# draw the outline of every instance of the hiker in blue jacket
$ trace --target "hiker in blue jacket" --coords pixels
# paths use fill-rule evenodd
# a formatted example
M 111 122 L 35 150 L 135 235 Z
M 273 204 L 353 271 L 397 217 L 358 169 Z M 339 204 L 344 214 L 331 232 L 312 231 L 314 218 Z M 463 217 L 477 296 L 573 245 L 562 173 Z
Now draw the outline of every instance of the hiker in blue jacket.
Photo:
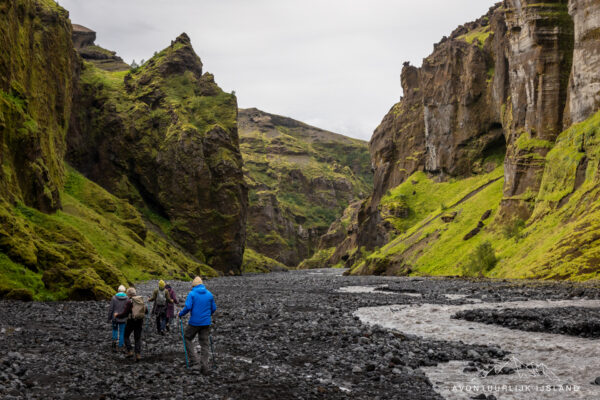
M 178 315 L 180 318 L 184 316 L 189 312 L 191 315 L 184 333 L 186 347 L 189 353 L 191 365 L 197 366 L 197 355 L 192 342 L 195 336 L 198 335 L 201 347 L 201 372 L 208 375 L 209 369 L 209 339 L 212 316 L 216 310 L 216 305 L 212 293 L 206 289 L 200 277 L 195 277 L 192 283 L 193 287 L 186 300 L 185 305 Z
M 117 351 L 117 340 L 118 342 L 118 347 L 123 349 L 125 328 L 127 319 L 126 317 L 120 318 L 115 318 L 113 314 L 123 312 L 128 299 L 128 297 L 125 292 L 126 290 L 124 286 L 120 285 L 116 294 L 111 300 L 108 313 L 108 322 L 112 324 L 112 350 Z

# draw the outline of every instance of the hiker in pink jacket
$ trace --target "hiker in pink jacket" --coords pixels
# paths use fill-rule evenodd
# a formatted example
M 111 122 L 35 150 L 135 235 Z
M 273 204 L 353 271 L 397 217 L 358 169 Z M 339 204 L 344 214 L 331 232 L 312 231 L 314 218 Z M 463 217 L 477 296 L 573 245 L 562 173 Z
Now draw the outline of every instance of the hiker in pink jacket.
M 165 288 L 169 293 L 170 297 L 173 302 L 167 303 L 166 324 L 166 328 L 168 332 L 170 329 L 170 324 L 173 319 L 174 319 L 175 313 L 175 304 L 179 304 L 176 294 L 173 289 L 168 283 L 165 287 Z

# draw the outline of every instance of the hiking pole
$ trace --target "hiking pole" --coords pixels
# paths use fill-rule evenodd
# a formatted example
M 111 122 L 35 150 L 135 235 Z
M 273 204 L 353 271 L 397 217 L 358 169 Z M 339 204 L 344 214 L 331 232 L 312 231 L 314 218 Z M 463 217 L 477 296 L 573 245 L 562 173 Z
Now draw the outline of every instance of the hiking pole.
M 209 339 L 211 350 L 213 362 L 213 369 L 216 369 L 216 363 L 214 349 L 212 334 L 210 336 L 209 334 Z
M 179 317 L 181 332 L 182 339 L 183 343 L 184 350 L 186 363 L 186 368 L 190 369 L 189 368 L 189 365 L 185 340 L 183 327 L 183 323 L 181 319 L 181 317 Z

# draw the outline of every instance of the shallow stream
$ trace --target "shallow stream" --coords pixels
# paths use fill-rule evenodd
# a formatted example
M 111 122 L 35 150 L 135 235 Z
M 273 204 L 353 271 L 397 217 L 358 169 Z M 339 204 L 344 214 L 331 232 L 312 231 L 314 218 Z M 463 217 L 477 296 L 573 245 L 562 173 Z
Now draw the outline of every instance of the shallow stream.
M 465 343 L 494 346 L 511 353 L 505 361 L 500 361 L 482 372 L 462 372 L 469 363 L 455 361 L 440 363 L 435 367 L 422 368 L 438 392 L 446 399 L 470 399 L 483 393 L 487 395 L 493 394 L 498 399 L 600 399 L 600 386 L 591 383 L 600 375 L 600 341 L 563 335 L 522 331 L 491 325 L 450 318 L 457 312 L 477 308 L 543 308 L 576 306 L 581 307 L 600 307 L 600 300 L 566 300 L 561 301 L 523 301 L 453 305 L 425 304 L 397 305 L 361 308 L 355 313 L 363 323 L 374 324 L 406 333 L 437 340 L 460 341 Z M 516 373 L 495 375 L 489 374 L 491 370 L 500 371 L 504 366 L 515 369 Z M 530 365 L 529 369 L 518 369 L 524 364 Z

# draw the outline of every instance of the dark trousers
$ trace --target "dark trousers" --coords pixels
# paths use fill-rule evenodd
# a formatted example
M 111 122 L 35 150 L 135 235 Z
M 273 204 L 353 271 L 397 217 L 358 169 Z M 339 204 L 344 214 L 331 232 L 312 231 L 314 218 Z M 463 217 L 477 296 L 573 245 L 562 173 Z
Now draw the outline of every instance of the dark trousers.
M 166 306 L 156 306 L 155 310 L 156 318 L 156 322 L 157 332 L 160 333 L 165 330 L 166 325 L 167 321 L 166 312 Z
M 136 320 L 132 319 L 128 319 L 125 329 L 125 344 L 128 351 L 131 351 L 132 349 L 130 338 L 132 331 L 134 335 L 135 345 L 135 354 L 141 354 L 142 341 L 141 339 L 144 321 L 144 319 L 138 319 Z
M 191 363 L 196 365 L 197 361 L 197 355 L 193 341 L 194 337 L 198 335 L 201 348 L 201 362 L 202 368 L 208 369 L 209 361 L 209 345 L 210 325 L 206 326 L 194 326 L 188 325 L 185 330 L 184 336 L 185 340 L 186 348 L 188 352 Z

